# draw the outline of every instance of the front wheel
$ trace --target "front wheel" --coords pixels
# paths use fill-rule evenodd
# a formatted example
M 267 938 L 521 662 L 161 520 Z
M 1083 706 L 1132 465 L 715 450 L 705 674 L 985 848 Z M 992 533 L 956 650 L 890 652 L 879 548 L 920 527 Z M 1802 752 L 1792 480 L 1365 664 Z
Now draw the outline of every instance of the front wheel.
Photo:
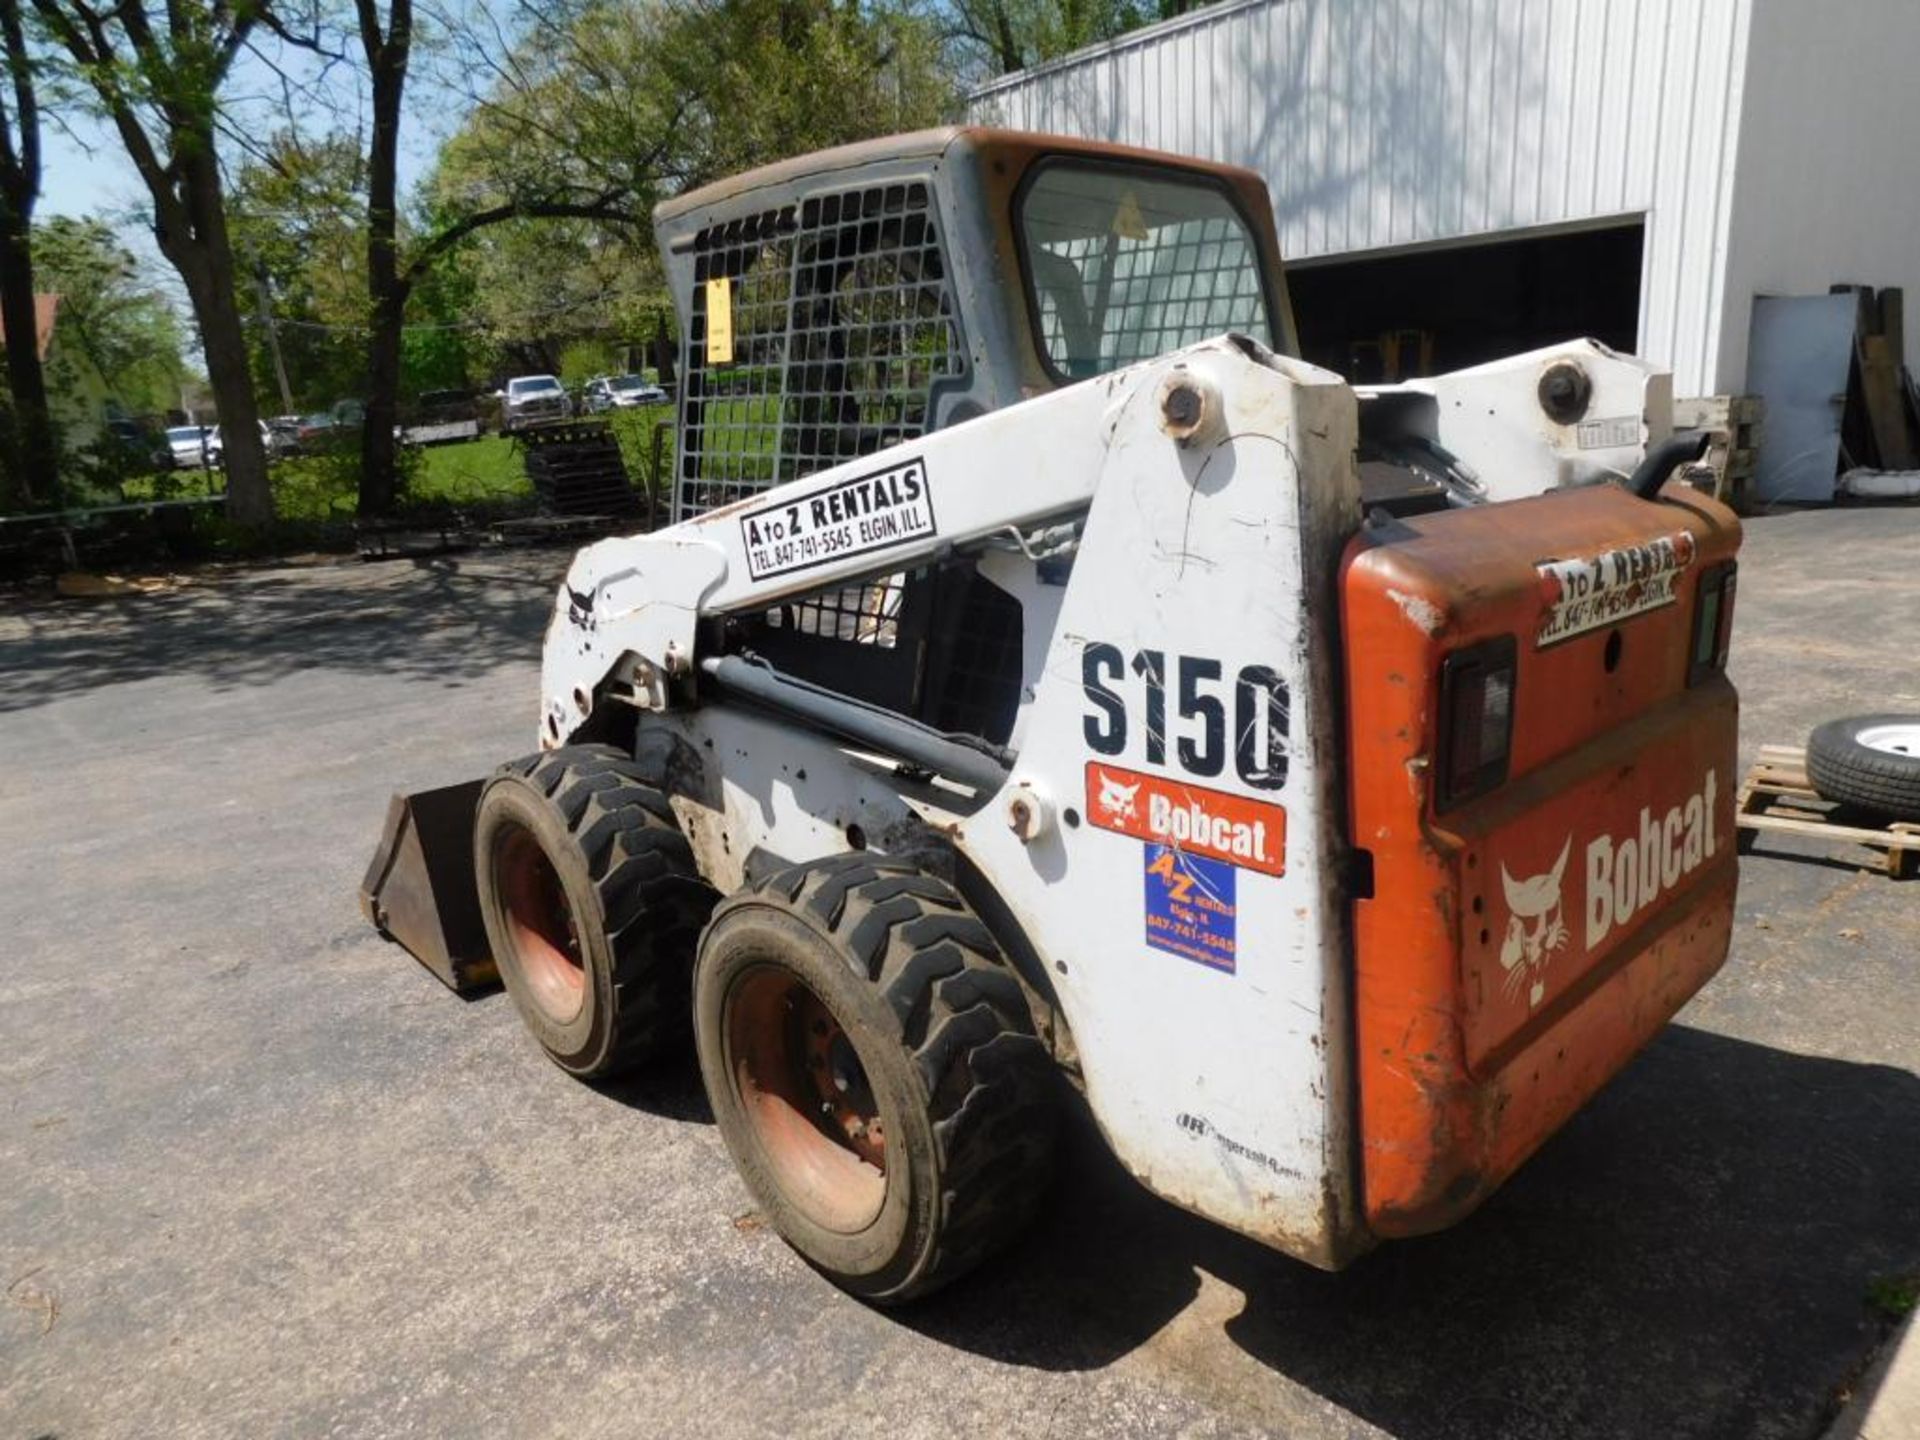
M 1050 1058 L 1033 1032 L 1025 996 L 987 929 L 949 886 L 904 864 L 854 855 L 794 867 L 721 904 L 703 940 L 695 971 L 694 1020 L 702 1073 L 719 1130 L 750 1191 L 778 1233 L 835 1284 L 871 1302 L 894 1303 L 927 1293 L 966 1271 L 1018 1232 L 1038 1204 L 1051 1166 L 1056 1113 Z
M 684 1042 L 687 989 L 695 944 L 714 900 L 665 801 L 622 752 L 605 745 L 566 746 L 504 767 L 483 789 L 476 812 L 474 866 L 483 920 L 501 977 L 526 1026 L 558 1066 L 582 1078 L 609 1078 Z

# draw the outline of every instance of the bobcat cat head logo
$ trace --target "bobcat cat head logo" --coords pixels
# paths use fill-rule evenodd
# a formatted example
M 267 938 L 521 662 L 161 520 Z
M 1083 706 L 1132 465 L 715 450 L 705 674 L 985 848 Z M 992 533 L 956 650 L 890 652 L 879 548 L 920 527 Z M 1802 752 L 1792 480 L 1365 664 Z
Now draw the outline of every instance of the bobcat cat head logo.
M 1122 786 L 1111 778 L 1103 774 L 1098 802 L 1102 810 L 1114 818 L 1133 818 L 1136 814 L 1135 798 L 1142 782 L 1137 781 L 1129 786 Z
M 1501 878 L 1510 915 L 1500 954 L 1507 993 L 1515 993 L 1523 982 L 1529 984 L 1529 1008 L 1539 1005 L 1545 986 L 1540 974 L 1551 955 L 1568 944 L 1569 932 L 1563 918 L 1562 879 L 1570 853 L 1570 834 L 1555 863 L 1548 871 L 1517 881 L 1502 862 Z

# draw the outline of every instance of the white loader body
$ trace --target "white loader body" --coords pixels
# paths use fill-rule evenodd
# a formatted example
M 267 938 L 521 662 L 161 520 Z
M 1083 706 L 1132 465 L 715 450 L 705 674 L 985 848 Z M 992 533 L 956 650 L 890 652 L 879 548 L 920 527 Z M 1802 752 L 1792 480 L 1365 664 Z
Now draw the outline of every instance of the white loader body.
M 544 653 L 541 745 L 556 748 L 608 703 L 640 707 L 638 752 L 656 754 L 704 875 L 723 894 L 739 886 L 756 853 L 790 864 L 863 846 L 919 856 L 943 849 L 978 876 L 1039 957 L 1048 986 L 1035 1009 L 1125 1167 L 1162 1196 L 1318 1265 L 1338 1265 L 1367 1243 L 1356 1221 L 1337 656 L 1336 568 L 1360 522 L 1355 393 L 1333 374 L 1225 337 L 938 432 L 647 536 L 605 540 L 578 555 L 559 594 Z M 743 704 L 689 701 L 702 671 L 701 624 L 806 592 L 829 591 L 971 548 L 983 551 L 979 570 L 1021 605 L 1024 669 L 1010 775 L 992 794 L 936 779 Z M 1168 420 L 1173 388 L 1198 398 L 1198 413 Z M 1538 452 L 1524 474 L 1558 476 Z M 1471 461 L 1456 419 L 1448 438 Z M 1064 584 L 1047 562 L 1071 558 Z

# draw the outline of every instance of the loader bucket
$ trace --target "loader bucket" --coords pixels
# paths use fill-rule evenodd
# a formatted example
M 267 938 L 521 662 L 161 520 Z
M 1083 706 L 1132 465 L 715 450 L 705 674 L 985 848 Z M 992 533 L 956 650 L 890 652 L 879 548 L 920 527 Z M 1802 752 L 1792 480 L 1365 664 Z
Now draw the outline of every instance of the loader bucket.
M 388 938 L 398 942 L 447 986 L 463 994 L 494 984 L 498 978 L 480 913 L 472 859 L 475 808 L 484 781 L 474 781 L 392 797 L 380 841 L 358 892 L 363 915 Z

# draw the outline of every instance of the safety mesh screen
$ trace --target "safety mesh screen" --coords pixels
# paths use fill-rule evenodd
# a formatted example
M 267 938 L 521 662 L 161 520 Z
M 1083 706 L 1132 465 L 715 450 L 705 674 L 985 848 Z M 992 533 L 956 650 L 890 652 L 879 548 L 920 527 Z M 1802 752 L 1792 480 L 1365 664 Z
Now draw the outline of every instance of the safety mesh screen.
M 1253 234 L 1225 194 L 1206 184 L 1112 168 L 1059 164 L 1044 168 L 1020 202 L 1020 219 L 1043 348 L 1057 371 L 1073 379 L 1101 374 L 1231 330 L 1265 339 L 1272 335 Z
M 935 658 L 935 691 L 926 721 L 939 729 L 977 735 L 999 744 L 1009 738 L 1019 707 L 1023 645 L 1022 612 L 1019 600 L 970 570 L 962 575 L 942 598 L 951 623 L 940 626 L 942 645 Z
M 775 628 L 792 628 L 800 633 L 849 642 L 891 648 L 898 642 L 900 612 L 908 578 L 904 572 L 867 584 L 847 587 L 790 601 L 768 612 L 767 623 Z
M 825 194 L 705 229 L 696 238 L 692 320 L 684 340 L 684 404 L 676 518 L 697 515 L 784 482 L 923 435 L 936 383 L 965 375 L 966 362 L 938 225 L 925 184 L 897 183 Z M 709 359 L 709 304 L 729 307 L 732 354 Z
M 1071 359 L 1068 374 L 1105 373 L 1228 331 L 1262 330 L 1263 305 L 1256 259 L 1237 220 L 1207 218 L 1156 229 L 1146 240 L 1123 239 L 1111 247 L 1112 282 L 1105 295 L 1103 321 L 1093 335 L 1093 355 L 1086 354 L 1058 287 L 1039 292 L 1043 341 L 1050 355 Z M 1083 305 L 1092 306 L 1100 295 L 1110 247 L 1107 242 L 1083 238 L 1062 243 L 1050 251 L 1077 269 Z

